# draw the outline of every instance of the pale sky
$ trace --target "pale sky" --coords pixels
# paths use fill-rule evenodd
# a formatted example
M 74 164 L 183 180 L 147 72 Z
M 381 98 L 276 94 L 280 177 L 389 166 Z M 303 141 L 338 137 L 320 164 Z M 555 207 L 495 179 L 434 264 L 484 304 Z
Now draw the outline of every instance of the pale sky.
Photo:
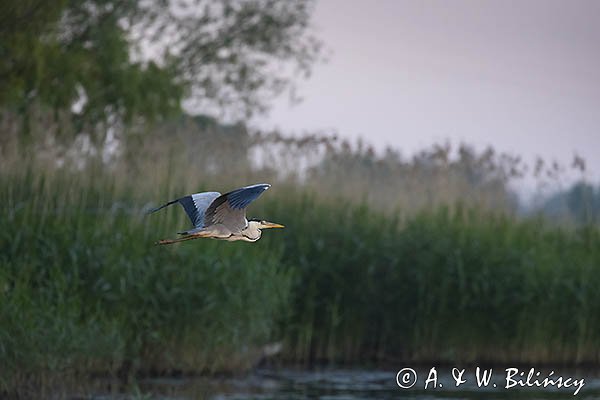
M 298 82 L 299 93 L 304 99 L 300 105 L 291 106 L 286 97 L 277 99 L 270 114 L 255 120 L 257 126 L 297 133 L 319 130 L 336 130 L 340 136 L 354 138 L 360 135 L 379 148 L 390 145 L 408 155 L 433 143 L 449 139 L 453 144 L 463 141 L 481 148 L 489 144 L 498 150 L 521 154 L 529 161 L 536 155 L 568 163 L 575 152 L 584 156 L 596 179 L 600 170 L 600 0 L 524 0 L 520 1 L 442 0 L 318 0 L 314 18 L 315 32 L 331 51 L 328 63 L 315 66 L 313 75 L 307 80 Z

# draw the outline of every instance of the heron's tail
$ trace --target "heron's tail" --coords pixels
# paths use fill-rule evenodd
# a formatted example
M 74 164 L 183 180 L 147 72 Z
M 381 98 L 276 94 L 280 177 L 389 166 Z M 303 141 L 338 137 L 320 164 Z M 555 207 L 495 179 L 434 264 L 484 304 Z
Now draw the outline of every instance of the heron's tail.
M 146 213 L 147 215 L 153 213 L 162 209 L 173 204 L 177 203 L 180 200 L 178 199 L 171 201 L 160 206 L 156 208 L 146 211 Z

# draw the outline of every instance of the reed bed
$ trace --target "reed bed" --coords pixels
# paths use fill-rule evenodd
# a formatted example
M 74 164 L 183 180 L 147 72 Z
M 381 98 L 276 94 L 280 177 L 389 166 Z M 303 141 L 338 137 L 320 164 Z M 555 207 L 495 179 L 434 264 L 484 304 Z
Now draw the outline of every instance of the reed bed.
M 168 140 L 142 140 L 130 134 L 126 150 L 113 161 L 97 160 L 81 166 L 74 159 L 56 167 L 56 156 L 2 158 L 0 167 L 0 394 L 25 394 L 37 387 L 55 392 L 57 383 L 76 386 L 98 375 L 130 380 L 138 374 L 204 373 L 245 370 L 259 361 L 262 346 L 277 340 L 285 343 L 280 359 L 290 363 L 511 362 L 578 364 L 600 362 L 600 232 L 596 226 L 562 227 L 535 217 L 515 217 L 503 168 L 489 168 L 494 155 L 466 153 L 457 161 L 448 161 L 442 148 L 407 163 L 388 154 L 384 160 L 371 157 L 368 150 L 337 149 L 317 138 L 273 148 L 273 136 L 260 139 L 264 156 L 297 161 L 324 144 L 323 162 L 299 172 L 295 161 L 287 168 L 253 164 L 247 152 L 224 150 L 215 138 L 226 138 L 225 149 L 256 146 L 257 139 L 235 130 L 208 133 L 195 143 L 175 126 Z M 249 214 L 286 225 L 285 231 L 268 232 L 254 244 L 199 240 L 166 247 L 155 247 L 152 243 L 188 226 L 182 211 L 174 208 L 147 217 L 143 212 L 151 206 L 197 190 L 222 190 L 263 180 L 278 183 L 252 206 Z M 343 176 L 345 162 L 354 166 Z
M 227 246 L 211 241 L 196 242 L 196 246 L 154 247 L 153 242 L 176 231 L 182 222 L 174 212 L 144 217 L 143 205 L 133 202 L 127 190 L 117 191 L 112 180 L 91 171 L 83 175 L 57 176 L 46 179 L 24 172 L 14 176 L 3 175 L 0 184 L 0 201 L 2 205 L 0 244 L 0 389 L 11 390 L 37 386 L 58 376 L 63 381 L 92 373 L 126 377 L 137 373 L 207 372 L 241 370 L 250 367 L 259 358 L 261 346 L 269 342 L 279 331 L 277 325 L 288 304 L 290 273 L 279 266 L 281 248 L 267 239 L 253 247 L 236 242 Z
M 308 202 L 287 206 L 304 217 L 295 221 L 294 231 L 311 233 L 286 237 L 284 256 L 296 272 L 292 295 L 294 313 L 287 327 L 288 358 L 296 362 L 361 362 L 392 363 L 401 361 L 430 362 L 570 364 L 597 364 L 600 360 L 600 292 L 600 236 L 597 228 L 589 227 L 574 231 L 551 227 L 537 219 L 518 221 L 511 217 L 459 207 L 422 213 L 401 221 L 372 212 L 368 207 L 324 207 Z

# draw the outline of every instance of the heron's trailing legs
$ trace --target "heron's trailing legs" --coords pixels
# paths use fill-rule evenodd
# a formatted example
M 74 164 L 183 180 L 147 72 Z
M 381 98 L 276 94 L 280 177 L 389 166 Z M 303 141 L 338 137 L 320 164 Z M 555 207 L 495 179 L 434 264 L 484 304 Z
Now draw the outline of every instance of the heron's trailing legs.
M 209 237 L 208 233 L 201 232 L 189 235 L 176 239 L 166 239 L 160 240 L 154 244 L 158 245 L 162 245 L 171 244 L 184 241 L 191 240 L 204 237 Z

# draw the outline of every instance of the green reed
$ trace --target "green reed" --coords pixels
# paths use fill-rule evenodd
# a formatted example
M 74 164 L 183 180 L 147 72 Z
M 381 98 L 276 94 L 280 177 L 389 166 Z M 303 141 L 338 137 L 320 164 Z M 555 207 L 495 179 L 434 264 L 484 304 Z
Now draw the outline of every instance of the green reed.
M 294 315 L 287 328 L 289 358 L 298 361 L 386 361 L 401 360 L 459 362 L 489 361 L 494 362 L 574 363 L 597 362 L 600 358 L 600 260 L 600 235 L 597 228 L 587 227 L 577 231 L 548 227 L 542 220 L 532 219 L 519 221 L 514 218 L 460 207 L 425 212 L 401 221 L 372 212 L 366 207 L 351 207 L 342 202 L 325 206 L 310 202 L 290 202 L 285 213 L 304 216 L 294 220 L 296 235 L 286 235 L 284 256 L 297 273 L 292 293 Z
M 124 189 L 116 191 L 109 177 L 86 175 L 59 176 L 48 179 L 35 178 L 30 174 L 2 178 L 0 185 L 1 216 L 0 247 L 0 390 L 36 384 L 55 373 L 61 380 L 90 372 L 126 375 L 137 372 L 210 371 L 244 369 L 256 361 L 261 346 L 269 342 L 277 332 L 278 317 L 284 314 L 283 307 L 288 304 L 289 273 L 280 267 L 281 249 L 273 242 L 265 241 L 250 247 L 247 243 L 232 243 L 228 245 L 213 241 L 196 241 L 195 246 L 155 247 L 152 242 L 170 235 L 183 226 L 174 211 L 148 216 Z
M 252 207 L 249 214 L 287 225 L 284 231 L 267 231 L 259 242 L 251 244 L 200 240 L 167 247 L 156 247 L 152 243 L 186 226 L 181 210 L 171 209 L 146 217 L 143 209 L 193 190 L 232 187 L 224 182 L 174 184 L 169 179 L 157 178 L 150 184 L 148 174 L 126 179 L 95 166 L 82 171 L 43 173 L 28 168 L 0 175 L 0 389 L 4 393 L 47 384 L 57 376 L 66 382 L 99 373 L 127 377 L 139 372 L 151 373 L 235 371 L 251 367 L 260 357 L 260 347 L 272 341 L 284 340 L 284 359 L 293 362 L 386 362 L 402 360 L 464 362 L 487 361 L 495 362 L 580 363 L 600 360 L 600 234 L 596 228 L 560 229 L 535 218 L 525 220 L 459 205 L 430 209 L 411 216 L 375 211 L 370 206 L 342 199 L 322 199 L 298 186 L 277 185 Z

